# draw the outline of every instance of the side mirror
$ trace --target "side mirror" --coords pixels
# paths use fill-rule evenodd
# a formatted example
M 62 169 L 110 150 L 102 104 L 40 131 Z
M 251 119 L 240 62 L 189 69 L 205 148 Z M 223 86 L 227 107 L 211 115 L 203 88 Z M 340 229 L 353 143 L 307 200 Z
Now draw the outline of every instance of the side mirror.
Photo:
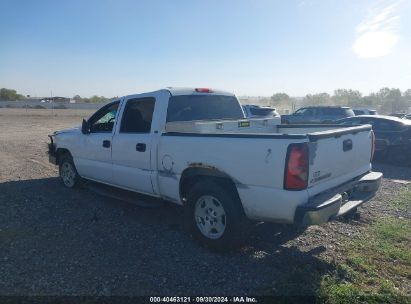
M 89 134 L 90 132 L 90 128 L 88 122 L 84 119 L 83 118 L 81 132 L 84 134 Z

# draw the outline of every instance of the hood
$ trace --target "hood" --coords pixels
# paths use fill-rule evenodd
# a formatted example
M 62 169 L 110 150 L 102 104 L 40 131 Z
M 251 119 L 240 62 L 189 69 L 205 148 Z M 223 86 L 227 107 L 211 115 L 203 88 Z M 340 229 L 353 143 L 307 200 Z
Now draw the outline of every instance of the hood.
M 56 135 L 68 133 L 72 133 L 77 132 L 79 131 L 81 127 L 79 126 L 71 128 L 68 129 L 65 129 L 57 131 L 54 132 L 54 135 Z

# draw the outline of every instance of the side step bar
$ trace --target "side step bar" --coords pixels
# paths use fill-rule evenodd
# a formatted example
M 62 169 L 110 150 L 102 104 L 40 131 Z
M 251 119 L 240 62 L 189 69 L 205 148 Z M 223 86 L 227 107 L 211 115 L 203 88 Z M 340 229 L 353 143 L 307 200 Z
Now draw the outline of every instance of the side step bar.
M 114 199 L 124 201 L 141 207 L 148 208 L 158 208 L 164 206 L 164 201 L 161 199 L 145 195 L 139 194 L 134 192 L 121 189 L 117 188 L 91 181 L 87 181 L 84 186 L 87 189 L 92 191 L 97 194 Z

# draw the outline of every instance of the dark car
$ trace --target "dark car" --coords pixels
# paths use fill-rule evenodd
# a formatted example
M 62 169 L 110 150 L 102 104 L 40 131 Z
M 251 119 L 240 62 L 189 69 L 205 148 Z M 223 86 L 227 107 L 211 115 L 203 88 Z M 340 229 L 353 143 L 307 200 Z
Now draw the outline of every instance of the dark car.
M 353 108 L 353 110 L 356 116 L 361 115 L 378 115 L 377 111 L 372 109 L 364 108 Z
M 352 125 L 371 124 L 375 133 L 376 141 L 376 156 L 384 158 L 388 162 L 400 165 L 407 165 L 411 163 L 411 121 L 390 116 L 376 115 L 365 115 L 361 116 L 358 116 L 342 119 L 335 123 L 346 125 Z
M 403 118 L 406 114 L 407 113 L 392 113 L 388 115 L 390 116 L 399 118 Z
M 266 106 L 250 105 L 243 105 L 242 107 L 247 118 L 255 118 L 264 117 L 269 118 L 276 117 L 280 117 L 279 113 L 277 112 L 275 108 L 270 107 Z
M 311 107 L 304 107 L 299 109 L 291 115 L 282 115 L 282 123 L 287 124 L 293 124 L 332 123 L 335 121 L 343 118 L 355 116 L 355 115 L 352 109 L 348 107 L 334 106 L 315 106 Z

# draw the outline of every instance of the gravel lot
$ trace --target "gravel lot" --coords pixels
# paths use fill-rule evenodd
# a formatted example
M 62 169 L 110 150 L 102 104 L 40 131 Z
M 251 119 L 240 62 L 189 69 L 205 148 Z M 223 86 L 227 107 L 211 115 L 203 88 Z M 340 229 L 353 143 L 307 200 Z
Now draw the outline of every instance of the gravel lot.
M 291 268 L 304 267 L 308 273 L 314 268 L 326 274 L 343 255 L 339 246 L 342 239 L 357 236 L 368 222 L 382 214 L 389 213 L 410 218 L 410 213 L 394 210 L 386 205 L 387 200 L 402 189 L 411 179 L 411 169 L 378 164 L 374 169 L 383 171 L 385 175 L 381 191 L 373 201 L 360 209 L 360 218 L 356 220 L 333 222 L 320 227 L 316 226 L 299 233 L 289 227 L 282 225 L 263 224 L 257 225 L 247 241 L 247 246 L 238 251 L 222 255 L 200 248 L 183 229 L 181 207 L 168 205 L 155 209 L 148 209 L 100 196 L 86 189 L 70 190 L 64 188 L 57 177 L 57 169 L 48 163 L 46 152 L 47 135 L 55 130 L 80 124 L 81 120 L 79 113 L 68 110 L 57 111 L 57 116 L 51 116 L 48 111 L 0 109 L 0 295 L 232 295 L 260 295 L 270 292 L 269 288 L 289 273 Z M 305 286 L 300 286 L 301 294 Z

